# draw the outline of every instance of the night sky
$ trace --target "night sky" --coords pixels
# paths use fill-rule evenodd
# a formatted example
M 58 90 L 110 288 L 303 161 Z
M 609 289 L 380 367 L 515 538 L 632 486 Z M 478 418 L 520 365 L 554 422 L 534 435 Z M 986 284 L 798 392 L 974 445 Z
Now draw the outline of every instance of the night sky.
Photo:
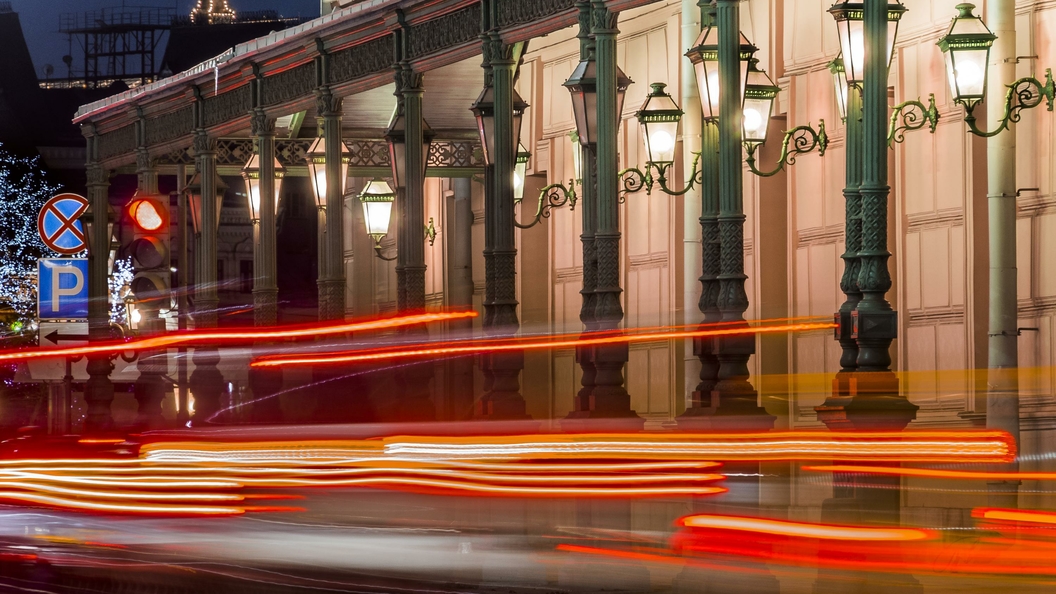
M 36 68 L 38 78 L 44 79 L 43 70 L 45 64 L 53 65 L 55 73 L 53 77 L 65 78 L 67 70 L 61 58 L 69 52 L 67 37 L 59 32 L 59 15 L 68 12 L 81 12 L 121 6 L 122 0 L 11 0 L 13 10 L 17 12 Z M 235 12 L 274 9 L 284 16 L 297 16 L 314 17 L 319 15 L 319 0 L 229 0 L 229 4 Z M 126 6 L 176 7 L 178 15 L 187 15 L 197 0 L 124 0 Z M 78 64 L 80 52 L 75 47 L 74 54 Z

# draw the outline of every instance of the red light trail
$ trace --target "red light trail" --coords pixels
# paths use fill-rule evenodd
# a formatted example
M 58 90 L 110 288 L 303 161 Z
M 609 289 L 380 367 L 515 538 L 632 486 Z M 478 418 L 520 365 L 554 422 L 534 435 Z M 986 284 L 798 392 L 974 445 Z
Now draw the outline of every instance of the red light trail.
M 13 361 L 33 359 L 69 357 L 99 354 L 113 354 L 131 351 L 162 349 L 182 345 L 247 343 L 245 342 L 294 339 L 308 339 L 339 334 L 390 329 L 408 326 L 477 317 L 477 312 L 464 312 L 433 313 L 323 326 L 276 327 L 269 329 L 242 329 L 222 331 L 176 333 L 124 342 L 109 342 L 79 347 L 45 348 L 0 352 L 0 361 Z
M 832 465 L 830 466 L 803 466 L 802 469 L 808 471 L 834 473 L 869 474 L 910 477 L 952 479 L 1001 480 L 1056 480 L 1056 472 L 1002 472 L 949 470 L 848 465 Z
M 579 335 L 565 335 L 542 339 L 519 338 L 474 340 L 440 343 L 426 343 L 402 347 L 326 353 L 319 355 L 279 355 L 262 357 L 252 362 L 251 367 L 275 367 L 279 366 L 333 364 L 366 362 L 418 357 L 439 357 L 472 354 L 482 352 L 559 349 L 568 348 L 692 338 L 808 331 L 830 329 L 836 326 L 831 323 L 797 323 L 769 326 L 724 328 L 709 328 L 677 326 L 643 331 L 586 333 Z

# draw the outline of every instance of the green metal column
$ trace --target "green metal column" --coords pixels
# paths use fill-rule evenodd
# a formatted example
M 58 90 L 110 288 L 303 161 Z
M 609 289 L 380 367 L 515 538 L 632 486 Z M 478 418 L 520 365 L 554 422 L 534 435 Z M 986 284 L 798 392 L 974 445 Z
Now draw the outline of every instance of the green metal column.
M 719 80 L 718 163 L 719 208 L 717 223 L 720 256 L 716 305 L 724 322 L 744 323 L 744 313 L 749 305 L 745 287 L 743 232 L 745 217 L 743 207 L 743 184 L 739 37 L 739 0 L 718 0 L 717 8 Z M 712 343 L 719 365 L 714 391 L 718 401 L 715 423 L 727 418 L 738 427 L 770 428 L 774 420 L 757 404 L 757 393 L 749 381 L 748 360 L 755 350 L 755 337 L 751 335 L 716 338 Z
M 253 287 L 254 309 L 254 324 L 260 326 L 270 326 L 277 324 L 277 273 L 276 252 L 277 248 L 276 225 L 276 197 L 275 190 L 277 182 L 275 178 L 275 120 L 267 116 L 262 109 L 256 109 L 251 118 L 252 133 L 254 137 L 260 165 L 260 204 L 259 221 L 254 227 L 254 280 Z
M 485 226 L 490 227 L 491 251 L 485 263 L 491 274 L 486 276 L 493 284 L 492 299 L 484 305 L 492 311 L 486 318 L 485 332 L 491 335 L 515 335 L 519 329 L 516 287 L 517 255 L 515 240 L 513 181 L 516 148 L 514 144 L 514 77 L 519 57 L 520 45 L 503 43 L 497 32 L 492 31 L 487 42 L 494 96 L 494 146 L 492 150 L 493 171 L 491 191 L 485 191 Z M 523 351 L 502 353 L 487 353 L 482 356 L 482 367 L 485 374 L 491 376 L 477 412 L 480 417 L 492 419 L 527 419 L 526 406 L 520 391 L 519 375 L 524 366 Z
M 406 121 L 405 144 L 405 186 L 402 191 L 399 215 L 400 224 L 397 242 L 398 309 L 401 314 L 425 312 L 425 279 L 426 267 L 424 257 L 424 173 L 427 156 L 423 151 L 424 136 L 423 105 L 423 77 L 404 63 L 398 73 L 399 80 L 397 86 L 400 92 Z M 400 421 L 422 421 L 435 419 L 435 407 L 431 400 L 430 385 L 433 375 L 431 361 L 408 367 L 398 378 L 403 392 L 400 408 Z M 423 328 L 408 330 L 422 340 L 428 340 L 428 332 Z
M 89 260 L 89 342 L 105 341 L 109 339 L 109 316 L 108 261 L 110 238 L 107 231 L 109 208 L 108 192 L 110 171 L 97 164 L 97 141 L 94 124 L 82 125 L 82 132 L 86 138 L 87 174 L 87 194 L 92 213 L 93 233 L 87 240 L 93 243 Z M 87 410 L 84 429 L 85 433 L 99 433 L 112 428 L 111 404 L 114 398 L 114 388 L 109 376 L 113 369 L 109 355 L 88 356 L 87 370 L 89 375 L 84 394 Z
M 888 264 L 890 256 L 887 246 L 887 212 L 889 189 L 887 182 L 888 163 L 886 133 L 888 116 L 887 11 L 886 4 L 879 2 L 865 3 L 865 68 L 863 88 L 863 109 L 862 124 L 863 162 L 861 191 L 862 213 L 862 237 L 859 255 L 861 266 L 857 283 L 862 297 L 855 310 L 857 338 L 859 350 L 857 364 L 860 371 L 891 371 L 890 344 L 896 336 L 897 316 L 884 296 L 892 285 Z
M 324 86 L 316 91 L 317 108 L 319 115 L 319 124 L 324 140 L 326 177 L 327 181 L 325 227 L 320 231 L 326 235 L 320 247 L 325 250 L 325 258 L 320 256 L 321 264 L 319 286 L 319 320 L 342 320 L 345 315 L 345 290 L 343 227 L 344 200 L 343 189 L 345 181 L 342 177 L 341 98 L 334 95 L 328 86 Z
M 847 114 L 845 126 L 845 187 L 843 191 L 845 202 L 845 253 L 841 256 L 844 262 L 844 272 L 839 285 L 846 297 L 838 313 L 838 339 L 842 349 L 841 372 L 848 373 L 857 370 L 858 346 L 852 335 L 852 314 L 862 297 L 858 284 L 860 266 L 859 253 L 862 237 L 862 200 L 860 190 L 862 178 L 862 99 L 860 90 L 856 86 L 848 89 L 846 110 Z
M 580 292 L 582 301 L 579 317 L 587 333 L 598 329 L 595 317 L 597 276 L 597 260 L 594 242 L 597 223 L 596 198 L 596 147 L 585 147 L 576 141 L 572 149 L 579 152 L 582 179 L 579 194 L 581 209 L 581 237 L 583 269 L 582 287 Z M 576 350 L 576 359 L 582 370 L 581 387 L 574 397 L 573 406 L 568 418 L 573 419 L 589 415 L 591 398 L 596 380 L 596 370 L 593 359 L 593 348 L 579 346 Z M 594 41 L 591 35 L 592 6 L 589 0 L 581 0 L 576 3 L 579 27 L 577 35 L 580 46 L 580 61 L 590 59 L 594 51 Z
M 217 241 L 219 213 L 216 160 L 215 141 L 210 138 L 203 127 L 199 127 L 194 138 L 194 148 L 200 180 L 202 229 L 198 230 L 196 250 L 195 285 L 195 329 L 216 328 L 218 319 L 217 312 L 219 301 L 217 291 Z M 197 347 L 192 358 L 195 368 L 190 378 L 195 408 L 192 422 L 200 426 L 208 422 L 213 415 L 219 411 L 221 394 L 223 390 L 223 376 L 217 368 L 219 353 L 215 347 Z M 197 112 L 201 111 L 199 100 Z
M 596 230 L 594 243 L 597 261 L 597 276 L 595 318 L 599 330 L 614 330 L 620 328 L 624 315 L 621 300 L 621 267 L 618 189 L 618 155 L 617 136 L 621 115 L 618 111 L 616 50 L 618 30 L 616 26 L 618 13 L 608 8 L 604 0 L 593 0 L 592 30 L 595 40 L 595 51 L 597 66 L 597 112 L 598 140 L 596 151 L 597 163 Z M 593 351 L 596 370 L 595 385 L 592 397 L 592 417 L 625 419 L 635 426 L 641 426 L 642 420 L 631 408 L 630 397 L 624 386 L 624 369 L 629 356 L 627 344 L 598 347 Z

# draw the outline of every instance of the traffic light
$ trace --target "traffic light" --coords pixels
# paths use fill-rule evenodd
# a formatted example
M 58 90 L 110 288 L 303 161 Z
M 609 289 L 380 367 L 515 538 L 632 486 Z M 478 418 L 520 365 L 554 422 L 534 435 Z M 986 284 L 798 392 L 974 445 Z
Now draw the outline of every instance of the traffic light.
M 169 197 L 160 195 L 142 196 L 136 194 L 128 206 L 128 213 L 134 228 L 134 238 L 129 247 L 134 273 L 131 289 L 141 309 L 157 311 L 161 309 L 168 309 L 170 302 L 171 275 L 170 270 L 170 240 Z

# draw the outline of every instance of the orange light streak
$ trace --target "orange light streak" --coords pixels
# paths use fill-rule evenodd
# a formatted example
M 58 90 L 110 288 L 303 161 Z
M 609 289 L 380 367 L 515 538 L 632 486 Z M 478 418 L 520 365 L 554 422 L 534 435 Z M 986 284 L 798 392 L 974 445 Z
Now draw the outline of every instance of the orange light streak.
M 835 328 L 833 323 L 803 323 L 761 327 L 746 327 L 723 329 L 704 329 L 657 331 L 631 334 L 620 333 L 615 335 L 607 332 L 600 336 L 587 334 L 570 338 L 561 338 L 542 340 L 528 340 L 521 338 L 478 340 L 449 343 L 435 343 L 431 345 L 415 345 L 401 349 L 367 350 L 317 355 L 279 355 L 262 357 L 252 362 L 250 367 L 272 367 L 292 365 L 310 365 L 364 362 L 417 357 L 439 357 L 475 353 L 486 351 L 540 350 L 691 338 L 751 334 L 760 334 L 808 331 Z
M 830 466 L 803 466 L 802 470 L 819 472 L 838 473 L 873 474 L 893 476 L 950 479 L 1007 480 L 1056 480 L 1056 473 L 1046 472 L 1001 472 L 948 470 L 847 465 L 832 465 Z
M 1009 522 L 1051 525 L 1056 525 L 1056 513 L 1036 511 L 995 508 L 977 508 L 972 510 L 972 517 L 990 520 Z
M 238 507 L 167 505 L 114 504 L 71 499 L 14 491 L 0 491 L 0 500 L 16 501 L 41 504 L 57 507 L 87 511 L 122 513 L 157 514 L 222 516 L 227 515 L 241 515 L 245 509 Z
M 924 540 L 934 538 L 933 534 L 923 530 L 912 529 L 860 527 L 796 522 L 762 518 L 698 514 L 681 518 L 676 524 L 691 528 L 718 529 L 782 536 L 828 540 L 838 540 L 880 542 L 896 542 Z
M 250 329 L 204 332 L 185 332 L 123 342 L 108 342 L 94 345 L 75 347 L 30 349 L 17 351 L 0 352 L 0 361 L 7 361 L 118 353 L 132 351 L 162 349 L 180 345 L 205 343 L 209 344 L 238 343 L 257 341 L 311 338 L 347 333 L 390 329 L 400 327 L 477 317 L 476 311 L 433 313 L 335 325 L 303 327 L 285 329 L 278 327 L 271 329 Z

